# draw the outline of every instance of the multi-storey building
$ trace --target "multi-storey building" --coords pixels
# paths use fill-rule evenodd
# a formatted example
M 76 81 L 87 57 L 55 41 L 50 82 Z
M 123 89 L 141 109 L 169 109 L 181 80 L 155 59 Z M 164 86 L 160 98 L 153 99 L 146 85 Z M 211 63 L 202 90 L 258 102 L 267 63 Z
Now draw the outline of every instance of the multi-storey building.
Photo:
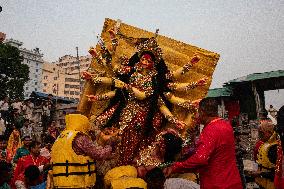
M 11 39 L 9 39 L 4 42 L 12 46 L 17 47 L 20 51 L 20 53 L 23 57 L 23 63 L 29 66 L 29 81 L 25 84 L 24 89 L 24 97 L 28 99 L 30 95 L 33 91 L 38 92 L 36 91 L 42 92 L 42 82 L 41 84 L 42 76 L 43 58 L 43 54 L 41 53 L 40 52 L 38 48 L 32 49 L 34 50 L 29 50 L 25 48 L 22 48 L 23 42 L 21 42 L 17 40 Z
M 43 74 L 43 81 L 42 79 L 43 87 L 43 92 L 48 93 L 55 94 L 53 95 L 59 96 L 66 97 L 72 100 L 79 100 L 80 96 L 81 88 L 83 85 L 83 80 L 80 79 L 80 73 L 88 69 L 90 65 L 91 61 L 91 56 L 79 56 L 79 64 L 77 58 L 70 55 L 66 55 L 62 57 L 56 62 L 50 63 L 44 63 Z
M 43 92 L 45 93 L 52 94 L 55 96 L 64 96 L 64 91 L 65 75 L 64 70 L 57 66 L 56 64 L 52 63 L 44 62 L 42 72 L 42 76 Z

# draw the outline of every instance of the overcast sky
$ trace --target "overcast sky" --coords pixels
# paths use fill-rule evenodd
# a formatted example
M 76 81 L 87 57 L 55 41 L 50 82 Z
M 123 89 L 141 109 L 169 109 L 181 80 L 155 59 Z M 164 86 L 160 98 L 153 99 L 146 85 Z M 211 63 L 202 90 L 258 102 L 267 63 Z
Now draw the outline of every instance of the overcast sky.
M 44 60 L 53 61 L 66 54 L 76 55 L 75 47 L 78 46 L 80 55 L 86 55 L 89 47 L 95 44 L 97 34 L 101 33 L 102 28 L 105 18 L 120 19 L 125 23 L 153 32 L 159 27 L 160 34 L 212 51 L 219 53 L 221 57 L 214 73 L 211 88 L 221 87 L 224 82 L 252 73 L 276 70 L 284 70 L 284 0 L 202 0 L 123 0 L 59 0 L 0 0 L 3 9 L 0 15 L 0 31 L 6 33 L 7 37 L 22 41 L 27 49 L 39 47 L 44 55 Z M 280 91 L 283 95 L 273 95 L 271 103 L 284 103 L 284 92 Z

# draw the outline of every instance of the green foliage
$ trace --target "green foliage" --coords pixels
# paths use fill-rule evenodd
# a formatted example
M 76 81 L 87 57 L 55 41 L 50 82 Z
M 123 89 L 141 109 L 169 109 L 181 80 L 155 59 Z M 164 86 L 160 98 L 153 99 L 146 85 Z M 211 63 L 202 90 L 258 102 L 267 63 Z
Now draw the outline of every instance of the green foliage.
M 23 99 L 24 97 L 24 85 L 29 79 L 29 68 L 27 65 L 23 64 L 22 63 L 23 58 L 20 54 L 20 50 L 15 47 L 11 46 L 7 44 L 0 43 L 0 99 L 1 99 L 6 96 L 8 96 L 12 99 L 18 99 L 16 98 Z

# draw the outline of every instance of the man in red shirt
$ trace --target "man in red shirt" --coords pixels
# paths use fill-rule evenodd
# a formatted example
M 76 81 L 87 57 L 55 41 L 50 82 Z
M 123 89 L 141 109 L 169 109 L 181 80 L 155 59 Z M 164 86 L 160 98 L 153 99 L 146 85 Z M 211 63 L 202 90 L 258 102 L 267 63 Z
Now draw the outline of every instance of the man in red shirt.
M 190 172 L 195 171 L 200 173 L 200 189 L 242 189 L 242 184 L 236 162 L 235 147 L 234 135 L 232 127 L 229 122 L 218 117 L 218 105 L 215 99 L 209 98 L 204 98 L 199 104 L 199 115 L 200 123 L 205 126 L 200 136 L 200 138 L 196 148 L 196 152 L 186 160 L 182 162 L 175 162 L 172 166 L 165 169 L 164 170 L 165 175 L 168 176 L 172 173 L 185 172 Z
M 49 164 L 49 160 L 46 158 L 40 155 L 40 153 L 41 143 L 37 142 L 38 141 L 34 141 L 29 145 L 30 155 L 25 156 L 19 159 L 16 166 L 14 173 L 14 181 L 16 185 L 21 184 L 24 182 L 24 175 L 25 169 L 31 165 L 34 165 L 38 167 L 41 172 L 44 170 L 44 166 L 46 166 Z

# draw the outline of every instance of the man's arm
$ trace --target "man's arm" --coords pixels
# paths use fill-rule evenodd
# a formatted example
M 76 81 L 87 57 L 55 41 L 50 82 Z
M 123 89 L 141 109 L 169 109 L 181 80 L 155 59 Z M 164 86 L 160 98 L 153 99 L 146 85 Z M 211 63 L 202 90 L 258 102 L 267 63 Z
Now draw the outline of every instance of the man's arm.
M 200 137 L 198 147 L 197 145 L 196 153 L 194 154 L 186 160 L 182 162 L 177 162 L 172 165 L 172 171 L 175 172 L 179 172 L 185 170 L 191 169 L 195 169 L 208 164 L 208 161 L 213 151 L 214 151 L 216 147 L 217 137 L 215 133 L 214 135 L 214 131 L 209 131 L 209 127 L 207 130 L 202 133 Z
M 90 137 L 84 134 L 80 133 L 74 138 L 73 144 L 72 142 L 72 147 L 76 154 L 88 156 L 95 160 L 97 160 L 106 159 L 110 157 L 112 153 L 112 149 L 111 146 L 108 145 L 104 147 L 98 146 L 92 141 Z

